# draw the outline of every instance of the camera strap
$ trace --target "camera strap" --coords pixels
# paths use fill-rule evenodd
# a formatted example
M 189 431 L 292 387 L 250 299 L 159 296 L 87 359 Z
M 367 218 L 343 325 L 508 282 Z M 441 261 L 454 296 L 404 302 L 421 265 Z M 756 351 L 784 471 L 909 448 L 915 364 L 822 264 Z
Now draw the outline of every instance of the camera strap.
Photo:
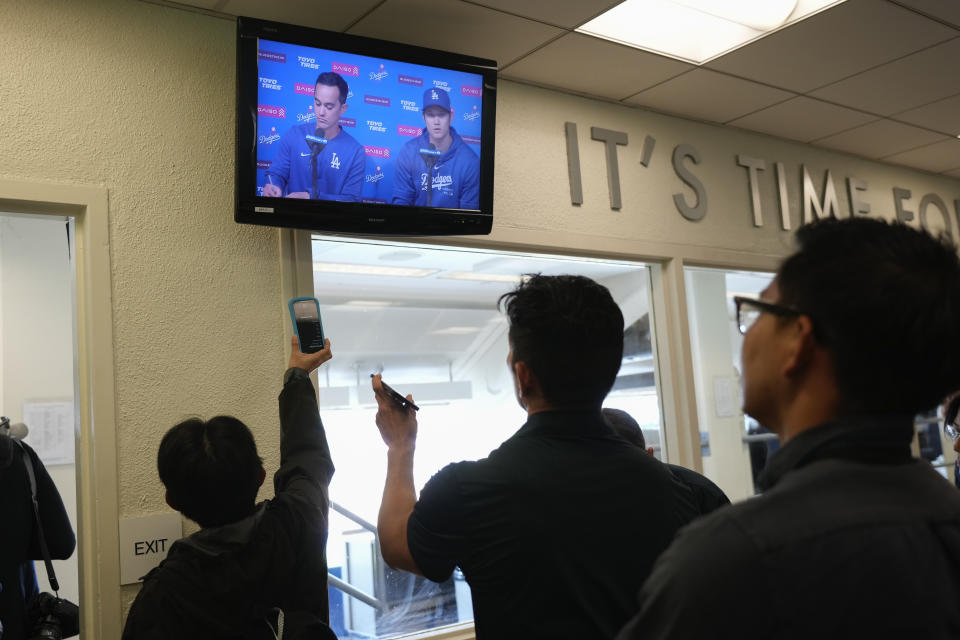
M 266 622 L 275 640 L 282 640 L 284 631 L 284 613 L 282 609 L 278 608 L 275 608 L 271 611 L 277 613 L 277 624 L 275 628 L 268 618 Z
M 14 440 L 21 450 L 24 463 L 30 486 L 33 510 L 37 528 L 39 545 L 42 554 L 49 583 L 55 594 L 58 594 L 59 586 L 47 545 L 39 512 L 36 477 L 32 459 L 27 450 L 19 440 Z

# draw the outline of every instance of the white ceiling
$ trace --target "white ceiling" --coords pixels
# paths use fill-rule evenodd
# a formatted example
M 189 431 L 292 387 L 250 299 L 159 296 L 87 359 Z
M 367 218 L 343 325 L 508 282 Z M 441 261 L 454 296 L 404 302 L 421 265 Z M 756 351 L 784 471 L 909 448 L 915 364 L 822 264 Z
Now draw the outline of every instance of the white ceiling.
M 636 263 L 470 249 L 455 249 L 406 243 L 400 245 L 386 241 L 315 237 L 312 244 L 315 294 L 321 304 L 322 321 L 336 359 L 325 371 L 331 386 L 361 383 L 368 372 L 387 370 L 391 377 L 429 382 L 454 378 L 492 348 L 505 343 L 506 319 L 496 306 L 499 296 L 515 288 L 516 282 L 452 279 L 449 275 L 464 272 L 482 276 L 518 276 L 531 273 L 554 275 L 574 273 L 587 276 L 609 287 L 631 322 L 648 312 L 648 273 L 641 264 Z M 348 265 L 424 269 L 430 273 L 415 277 L 336 273 L 320 270 L 326 265 Z
M 159 3 L 230 17 L 244 15 L 453 51 L 497 60 L 501 77 L 685 117 L 749 130 L 926 171 L 960 178 L 960 0 L 850 0 L 697 67 L 673 59 L 575 33 L 574 29 L 619 2 L 615 0 L 352 0 L 344 2 L 233 0 L 150 0 Z

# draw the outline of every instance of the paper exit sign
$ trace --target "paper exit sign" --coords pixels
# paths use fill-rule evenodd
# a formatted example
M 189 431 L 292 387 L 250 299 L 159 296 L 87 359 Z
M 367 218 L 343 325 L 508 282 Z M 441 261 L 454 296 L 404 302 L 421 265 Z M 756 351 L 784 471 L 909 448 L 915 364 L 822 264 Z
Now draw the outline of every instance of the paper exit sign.
M 182 517 L 177 511 L 155 515 L 122 519 L 119 522 L 121 585 L 138 583 L 143 576 L 160 563 L 166 556 L 171 545 L 182 537 Z

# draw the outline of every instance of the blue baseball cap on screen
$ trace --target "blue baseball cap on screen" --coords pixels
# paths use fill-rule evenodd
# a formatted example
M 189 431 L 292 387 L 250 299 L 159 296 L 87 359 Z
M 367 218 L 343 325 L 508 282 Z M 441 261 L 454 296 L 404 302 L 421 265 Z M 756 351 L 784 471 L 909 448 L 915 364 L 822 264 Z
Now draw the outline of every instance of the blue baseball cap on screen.
M 431 88 L 424 91 L 422 111 L 431 106 L 439 106 L 449 112 L 451 111 L 449 95 L 447 91 L 437 88 Z

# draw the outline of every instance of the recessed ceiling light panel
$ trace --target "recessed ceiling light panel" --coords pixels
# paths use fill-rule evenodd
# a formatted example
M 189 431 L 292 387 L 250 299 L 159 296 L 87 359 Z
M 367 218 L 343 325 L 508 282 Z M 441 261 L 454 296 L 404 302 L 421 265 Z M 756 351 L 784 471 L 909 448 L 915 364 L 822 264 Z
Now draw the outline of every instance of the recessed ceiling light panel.
M 699 65 L 777 30 L 841 3 L 846 0 L 627 0 L 578 28 L 578 32 L 631 46 Z

